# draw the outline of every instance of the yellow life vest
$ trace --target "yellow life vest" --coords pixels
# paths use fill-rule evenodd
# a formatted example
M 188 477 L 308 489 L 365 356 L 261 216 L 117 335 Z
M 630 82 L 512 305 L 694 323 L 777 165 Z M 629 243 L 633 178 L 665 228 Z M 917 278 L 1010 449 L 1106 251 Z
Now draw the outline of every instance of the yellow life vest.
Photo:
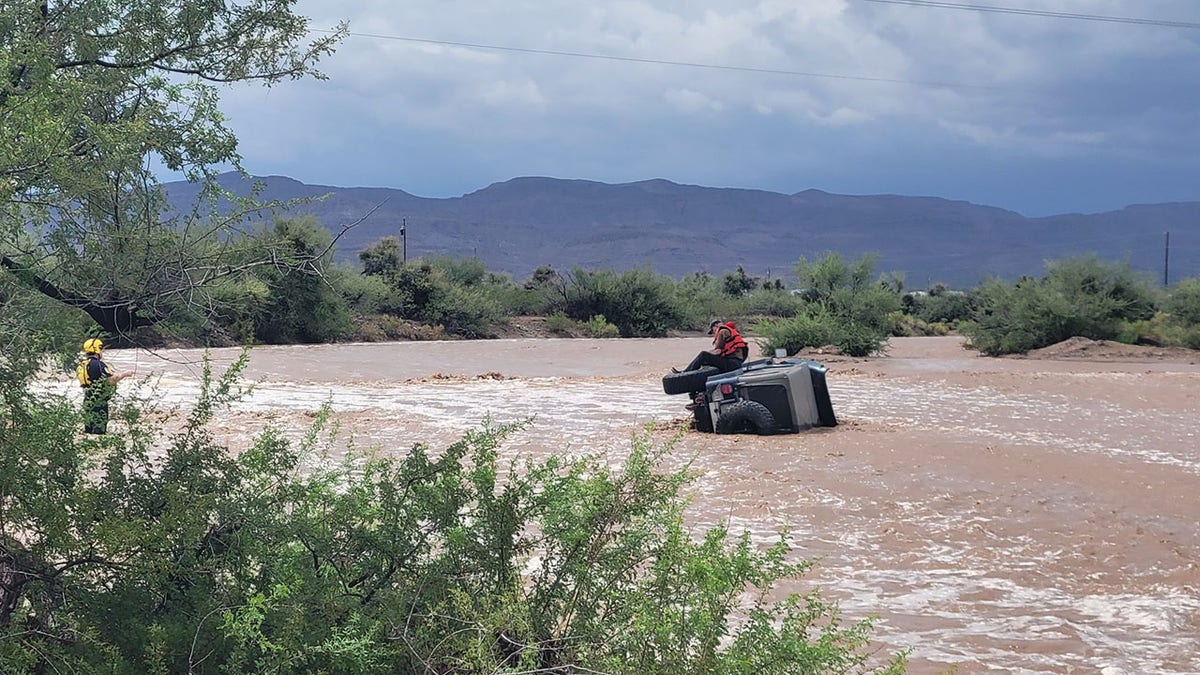
M 91 358 L 83 358 L 78 364 L 76 370 L 76 375 L 81 387 L 85 388 L 91 385 L 92 381 L 88 371 Z M 102 364 L 104 375 L 111 376 L 112 372 L 106 364 Z

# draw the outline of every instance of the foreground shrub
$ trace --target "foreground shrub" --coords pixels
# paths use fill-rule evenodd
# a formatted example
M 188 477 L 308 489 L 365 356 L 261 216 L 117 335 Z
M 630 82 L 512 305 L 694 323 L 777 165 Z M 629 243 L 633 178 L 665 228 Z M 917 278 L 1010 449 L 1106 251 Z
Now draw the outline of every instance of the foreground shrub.
M 688 472 L 667 470 L 660 461 L 671 448 L 652 449 L 648 434 L 638 435 L 622 465 L 614 469 L 610 458 L 556 459 L 501 466 L 499 445 L 522 426 L 483 425 L 439 453 L 419 443 L 399 456 L 352 452 L 337 462 L 324 449 L 326 412 L 300 444 L 270 429 L 244 452 L 231 453 L 207 431 L 217 412 L 239 394 L 236 378 L 245 357 L 216 382 L 206 375 L 195 407 L 171 435 L 145 425 L 146 415 L 123 415 L 129 431 L 91 439 L 77 436 L 78 412 L 64 399 L 32 393 L 21 378 L 0 378 L 0 672 L 182 673 L 187 672 L 473 673 L 530 672 L 687 673 L 902 672 L 903 656 L 875 662 L 869 620 L 844 625 L 836 607 L 815 594 L 770 600 L 773 587 L 808 570 L 806 562 L 792 562 L 786 536 L 765 550 L 719 525 L 694 535 L 683 519 Z

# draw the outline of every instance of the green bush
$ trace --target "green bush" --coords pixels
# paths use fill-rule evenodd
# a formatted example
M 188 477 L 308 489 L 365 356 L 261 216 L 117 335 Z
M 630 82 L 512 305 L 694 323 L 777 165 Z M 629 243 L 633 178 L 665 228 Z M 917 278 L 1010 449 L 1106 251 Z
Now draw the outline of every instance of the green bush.
M 277 252 L 277 265 L 255 268 L 254 277 L 266 290 L 262 293 L 246 294 L 247 302 L 252 303 L 249 312 L 255 342 L 268 344 L 285 343 L 323 343 L 339 341 L 353 332 L 353 316 L 345 300 L 325 277 L 333 272 L 334 266 L 330 263 L 332 235 L 310 217 L 295 219 L 276 220 L 272 229 L 258 235 Z
M 1154 315 L 1155 297 L 1150 283 L 1134 274 L 1127 265 L 1106 264 L 1092 256 L 1048 263 L 1046 276 L 1039 278 L 1024 278 L 1011 286 L 998 280 L 985 281 L 976 291 L 977 305 L 973 320 L 960 324 L 960 331 L 969 338 L 969 345 L 988 355 L 1022 353 L 1077 336 L 1093 339 L 1117 339 L 1125 333 L 1125 324 L 1149 319 Z
M 573 337 L 583 331 L 578 322 L 568 317 L 563 312 L 555 312 L 548 316 L 545 321 L 545 328 L 552 334 L 569 337 Z
M 907 294 L 903 297 L 904 313 L 926 324 L 944 324 L 955 325 L 960 321 L 972 319 L 974 309 L 974 297 L 969 294 L 941 289 L 936 292 L 932 291 L 925 295 Z
M 619 337 L 619 331 L 617 327 L 607 321 L 603 315 L 597 315 L 590 318 L 584 325 L 584 330 L 589 337 L 596 338 L 612 338 Z
M 1160 311 L 1149 320 L 1137 321 L 1124 325 L 1118 340 L 1133 344 L 1147 344 L 1159 346 L 1175 346 L 1193 349 L 1200 349 L 1200 325 L 1181 325 L 1174 316 Z
M 740 298 L 735 311 L 727 311 L 720 313 L 713 313 L 712 316 L 758 316 L 791 317 L 803 311 L 806 303 L 801 298 L 792 295 L 785 290 L 775 289 L 758 289 L 752 291 Z
M 449 333 L 470 338 L 484 338 L 493 336 L 493 327 L 505 318 L 505 314 L 498 303 L 483 289 L 449 286 L 440 288 L 420 313 L 420 317 L 423 321 L 437 325 L 442 325 Z
M 784 349 L 790 355 L 803 349 L 830 346 L 836 346 L 842 353 L 852 356 L 866 356 L 882 351 L 886 343 L 887 335 L 872 327 L 847 321 L 826 313 L 819 313 L 815 315 L 803 314 L 790 319 L 768 320 L 756 324 L 754 331 L 759 337 L 759 344 L 764 355 L 773 354 L 776 349 Z
M 596 315 L 601 315 L 618 328 L 621 336 L 655 337 L 665 335 L 668 330 L 684 327 L 687 321 L 682 305 L 675 296 L 674 281 L 669 277 L 654 274 L 647 268 L 626 271 L 620 274 L 607 270 L 591 271 L 575 268 L 567 285 L 564 313 L 577 320 L 585 321 Z
M 893 324 L 892 335 L 898 337 L 929 336 L 942 336 L 950 334 L 951 328 L 949 324 L 938 322 L 930 323 L 902 312 L 896 312 L 892 314 Z
M 1191 278 L 1179 282 L 1171 291 L 1164 305 L 1164 309 L 1171 317 L 1173 321 L 1181 325 L 1191 327 L 1200 326 L 1200 278 Z
M 209 430 L 221 409 L 238 397 L 244 358 L 215 382 L 206 367 L 198 400 L 174 434 L 146 426 L 147 415 L 126 415 L 128 431 L 91 439 L 76 434 L 79 415 L 68 400 L 29 392 L 22 378 L 0 378 L 0 546 L 0 672 L 429 672 L 784 673 L 807 672 L 903 672 L 904 657 L 881 661 L 867 620 L 844 625 L 835 605 L 815 594 L 772 600 L 777 582 L 801 575 L 810 563 L 794 560 L 786 536 L 765 549 L 721 524 L 700 531 L 683 519 L 690 474 L 663 466 L 672 445 L 654 449 L 648 433 L 638 434 L 619 469 L 605 457 L 500 463 L 500 445 L 521 427 L 484 425 L 438 453 L 420 444 L 394 454 L 353 452 L 334 460 L 326 410 L 300 444 L 268 429 L 247 449 L 236 453 L 216 442 Z
M 420 259 L 401 265 L 389 275 L 372 277 L 385 279 L 388 289 L 387 295 L 377 300 L 378 311 L 413 321 L 443 327 L 447 333 L 472 338 L 491 337 L 494 333 L 494 327 L 509 316 L 498 298 L 514 287 L 506 277 L 486 274 L 477 259 L 459 261 L 449 258 L 436 258 L 428 261 Z
M 795 275 L 803 291 L 801 296 L 811 307 L 807 310 L 812 316 L 829 315 L 842 325 L 867 327 L 885 336 L 892 332 L 893 324 L 892 313 L 901 309 L 901 297 L 896 285 L 875 274 L 874 265 L 877 256 L 865 255 L 853 264 L 846 264 L 837 253 L 830 253 L 818 260 L 810 262 L 803 258 L 796 262 Z

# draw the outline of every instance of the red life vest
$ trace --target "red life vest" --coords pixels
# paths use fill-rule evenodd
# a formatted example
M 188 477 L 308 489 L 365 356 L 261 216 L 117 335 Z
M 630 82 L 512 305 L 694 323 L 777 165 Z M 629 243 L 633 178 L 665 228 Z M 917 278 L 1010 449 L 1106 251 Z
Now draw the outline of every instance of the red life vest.
M 748 353 L 748 348 L 747 344 L 737 330 L 733 321 L 730 321 L 718 326 L 714 333 L 714 347 L 716 346 L 720 330 L 725 329 L 729 330 L 730 335 L 723 346 L 721 350 L 720 356 L 725 357 L 735 356 L 738 350 L 743 349 Z

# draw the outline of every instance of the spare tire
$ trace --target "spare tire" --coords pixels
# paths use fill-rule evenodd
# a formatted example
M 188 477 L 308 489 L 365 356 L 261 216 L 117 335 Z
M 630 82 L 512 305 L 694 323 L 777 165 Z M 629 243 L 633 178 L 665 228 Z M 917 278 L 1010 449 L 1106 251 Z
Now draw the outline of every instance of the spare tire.
M 702 366 L 698 369 L 668 374 L 662 378 L 663 389 L 666 394 L 672 395 L 704 391 L 706 382 L 709 376 L 719 373 L 719 369 L 713 366 Z
M 732 404 L 722 409 L 715 426 L 716 434 L 754 433 L 760 435 L 770 435 L 776 430 L 776 423 L 770 410 L 756 401 L 744 400 Z

